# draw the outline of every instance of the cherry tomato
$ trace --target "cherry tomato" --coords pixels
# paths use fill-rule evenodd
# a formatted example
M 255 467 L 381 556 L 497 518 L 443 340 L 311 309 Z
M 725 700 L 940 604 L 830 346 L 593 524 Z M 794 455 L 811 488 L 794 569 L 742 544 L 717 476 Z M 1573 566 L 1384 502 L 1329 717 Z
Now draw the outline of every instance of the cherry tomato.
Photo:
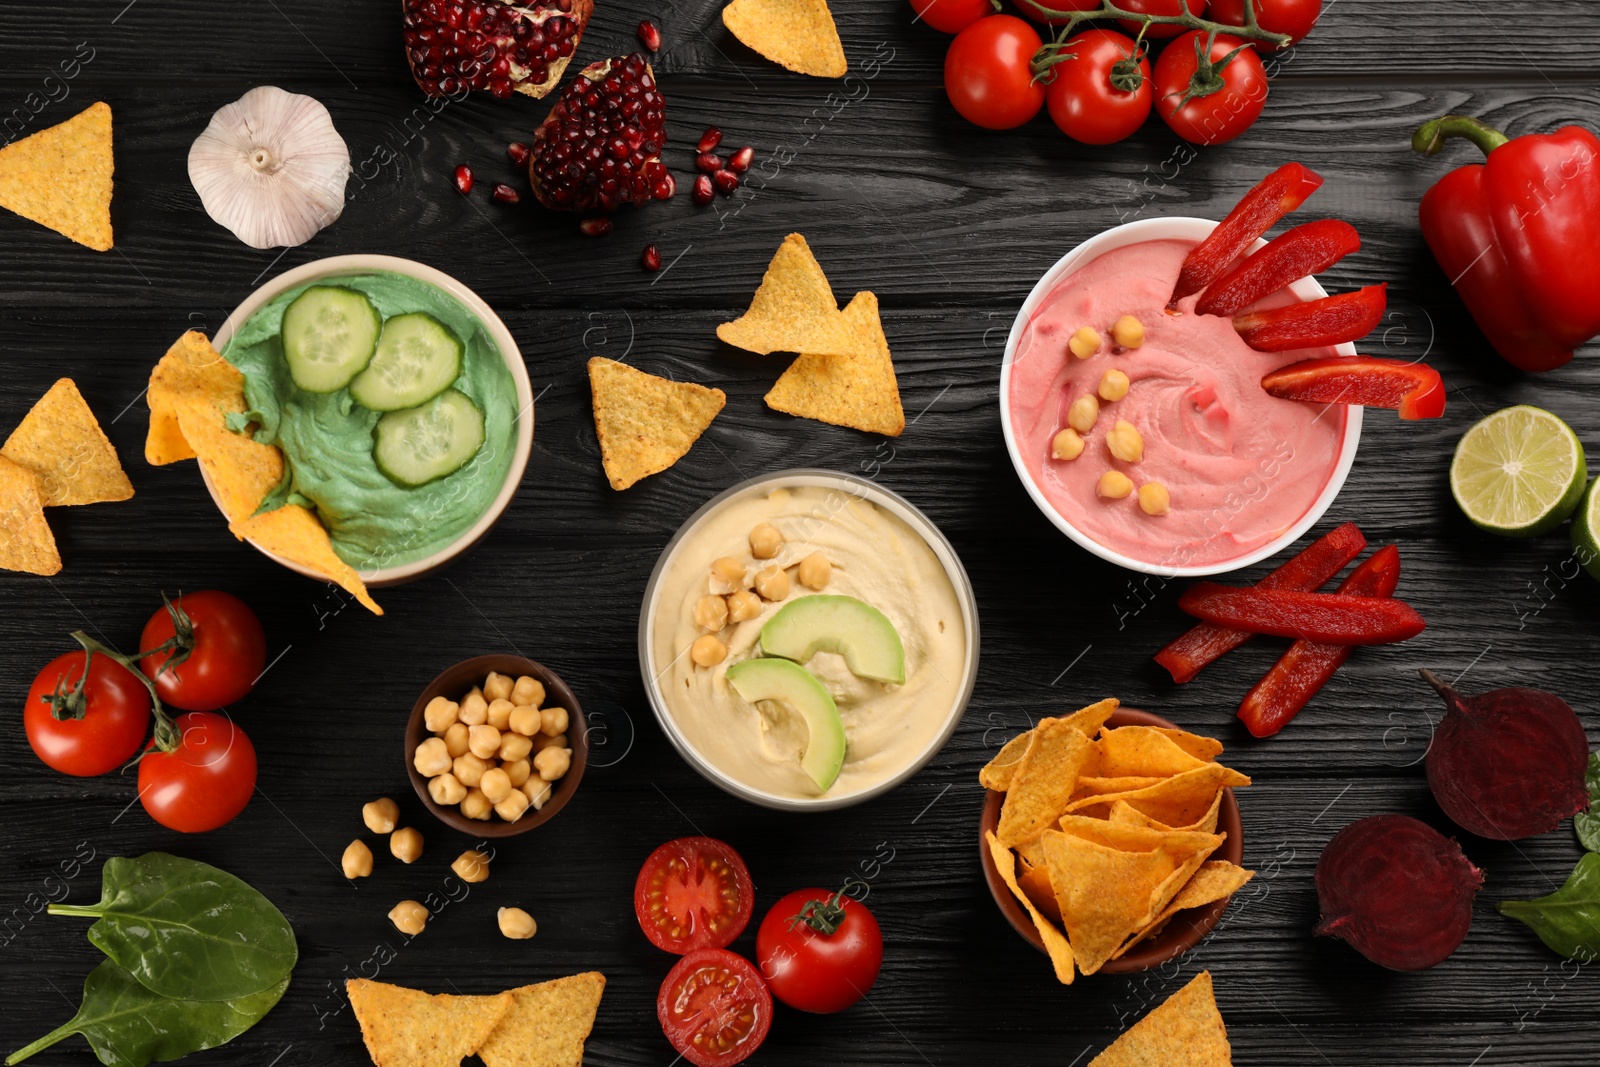
M 754 966 L 742 957 L 720 948 L 704 948 L 685 955 L 669 972 L 658 993 L 657 1008 L 659 1022 L 671 1045 L 694 1067 L 726 1067 L 743 1062 L 760 1048 L 770 1028 L 773 1009 L 771 995 Z
M 1149 15 L 1172 16 L 1181 14 L 1185 0 L 1121 0 L 1118 6 L 1125 10 Z M 1148 39 L 1160 39 L 1173 38 L 1187 31 L 1180 23 L 1152 23 L 1144 36 Z M 1186 0 L 1189 13 L 1198 16 L 1204 15 L 1207 7 L 1206 0 Z M 1137 34 L 1143 24 L 1135 20 L 1119 20 L 1120 25 L 1131 34 Z
M 748 869 L 740 856 L 726 843 L 707 837 L 689 837 L 669 841 L 652 852 L 640 870 L 634 890 L 635 915 L 646 937 L 659 948 L 680 955 L 702 948 L 727 946 L 745 930 L 753 911 L 754 891 Z
M 42 761 L 54 769 L 73 776 L 99 776 L 128 762 L 138 752 L 149 728 L 152 704 L 148 690 L 130 671 L 102 654 L 94 656 L 81 697 L 83 717 L 58 719 L 53 715 L 51 697 L 60 689 L 68 701 L 84 674 L 85 651 L 64 653 L 45 666 L 32 681 L 24 711 L 24 729 L 30 745 Z
M 1141 55 L 1136 64 L 1140 77 L 1138 88 L 1128 91 L 1116 87 L 1112 80 L 1115 67 L 1135 54 L 1135 40 L 1113 31 L 1093 28 L 1068 40 L 1066 51 L 1074 56 L 1051 67 L 1053 77 L 1047 88 L 1047 105 L 1051 118 L 1062 131 L 1077 141 L 1100 146 L 1123 140 L 1133 134 L 1149 115 L 1153 95 L 1149 62 Z
M 990 129 L 1010 129 L 1021 125 L 1037 114 L 1044 102 L 1046 87 L 1035 81 L 1030 62 L 1043 44 L 1037 31 L 1025 21 L 1012 15 L 993 15 L 981 19 L 961 31 L 952 42 L 945 58 L 944 81 L 947 94 L 956 111 L 973 124 Z
M 1296 44 L 1304 39 L 1314 27 L 1322 11 L 1323 0 L 1255 0 L 1254 7 L 1259 25 L 1263 30 L 1289 35 Z M 1211 18 L 1226 24 L 1243 26 L 1244 22 L 1244 0 L 1211 0 Z M 1264 52 L 1276 51 L 1275 46 L 1258 42 L 1257 47 Z
M 208 712 L 188 712 L 173 721 L 180 738 L 177 749 L 166 753 L 152 747 L 139 761 L 138 783 L 140 801 L 153 819 L 168 828 L 188 833 L 210 831 L 230 821 L 244 809 L 253 793 L 257 776 L 257 756 L 245 732 L 228 717 Z
M 266 665 L 266 641 L 259 619 L 243 601 L 225 592 L 210 590 L 184 595 L 153 614 L 144 627 L 139 648 L 143 654 L 176 638 L 182 643 L 174 649 L 138 660 L 141 671 L 154 682 L 162 703 L 190 711 L 215 711 L 246 696 Z M 176 665 L 162 669 L 174 657 L 180 659 Z
M 919 20 L 936 30 L 950 34 L 955 34 L 979 19 L 994 13 L 996 9 L 993 0 L 910 0 Z
M 1219 87 L 1213 92 L 1184 101 L 1197 69 L 1195 42 L 1205 37 L 1204 31 L 1193 31 L 1166 46 L 1154 68 L 1155 110 L 1179 136 L 1191 142 L 1206 145 L 1220 144 L 1236 138 L 1254 123 L 1263 110 L 1268 91 L 1267 79 L 1260 59 L 1253 47 L 1242 48 L 1223 66 L 1214 68 Z M 1213 64 L 1245 43 L 1238 38 L 1218 34 L 1208 55 Z
M 1015 6 L 1028 18 L 1038 22 L 1053 26 L 1062 24 L 1065 20 L 1046 18 L 1044 10 L 1064 11 L 1085 11 L 1100 8 L 1100 0 L 1015 0 Z
M 757 960 L 774 996 L 791 1007 L 812 1013 L 835 1013 L 853 1005 L 865 995 L 877 979 L 884 954 L 880 926 L 864 904 L 844 894 L 822 889 L 808 889 L 793 892 L 779 900 L 765 916 L 757 934 Z

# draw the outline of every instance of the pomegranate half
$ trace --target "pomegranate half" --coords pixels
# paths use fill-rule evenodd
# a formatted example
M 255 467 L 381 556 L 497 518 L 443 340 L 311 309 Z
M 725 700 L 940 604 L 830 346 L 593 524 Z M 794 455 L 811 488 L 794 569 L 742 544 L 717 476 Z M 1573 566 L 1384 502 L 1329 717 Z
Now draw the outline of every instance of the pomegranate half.
M 664 101 L 645 55 L 638 52 L 601 61 L 585 67 L 563 90 L 547 117 L 533 133 L 529 163 L 530 183 L 539 202 L 554 210 L 614 210 L 625 204 L 643 205 L 653 199 L 662 200 L 672 197 L 676 183 L 659 157 L 666 140 Z
M 453 97 L 470 90 L 485 91 L 502 100 L 518 93 L 541 99 L 555 88 L 575 52 L 593 9 L 593 0 L 541 0 L 535 3 L 516 4 L 495 0 L 403 0 L 403 38 L 412 75 L 423 92 L 431 97 Z

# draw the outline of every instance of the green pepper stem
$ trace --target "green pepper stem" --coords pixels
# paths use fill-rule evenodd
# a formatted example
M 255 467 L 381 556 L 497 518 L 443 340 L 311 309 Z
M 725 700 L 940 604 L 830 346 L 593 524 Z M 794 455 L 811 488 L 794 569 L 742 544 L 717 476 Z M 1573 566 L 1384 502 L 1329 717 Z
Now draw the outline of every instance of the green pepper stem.
M 1450 137 L 1460 137 L 1472 141 L 1487 155 L 1510 140 L 1506 135 L 1476 118 L 1459 115 L 1448 115 L 1426 122 L 1414 133 L 1411 143 L 1414 151 L 1431 156 L 1437 154 Z

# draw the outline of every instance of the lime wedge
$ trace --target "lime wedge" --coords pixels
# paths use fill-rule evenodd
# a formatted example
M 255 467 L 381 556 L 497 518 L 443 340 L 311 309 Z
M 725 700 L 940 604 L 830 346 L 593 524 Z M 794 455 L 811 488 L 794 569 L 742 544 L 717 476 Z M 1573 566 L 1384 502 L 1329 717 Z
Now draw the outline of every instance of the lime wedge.
M 1595 492 L 1595 486 L 1600 484 L 1599 478 L 1585 494 L 1573 522 L 1571 534 L 1575 560 L 1593 577 L 1600 579 L 1600 543 L 1596 537 L 1596 532 L 1600 527 L 1600 493 Z
M 1458 443 L 1450 469 L 1451 490 L 1462 511 L 1480 529 L 1506 537 L 1533 537 L 1553 530 L 1575 510 L 1584 492 L 1588 473 L 1582 443 L 1566 423 L 1548 411 L 1521 404 L 1498 411 L 1472 426 Z

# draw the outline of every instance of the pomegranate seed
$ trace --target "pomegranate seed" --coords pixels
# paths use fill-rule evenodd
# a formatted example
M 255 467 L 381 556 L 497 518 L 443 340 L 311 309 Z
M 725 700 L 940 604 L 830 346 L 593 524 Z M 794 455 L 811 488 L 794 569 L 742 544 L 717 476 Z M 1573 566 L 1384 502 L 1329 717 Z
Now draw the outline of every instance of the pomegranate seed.
M 663 175 L 653 188 L 653 195 L 655 199 L 660 200 L 670 199 L 675 194 L 676 188 L 675 178 L 669 172 Z
M 702 174 L 696 177 L 691 194 L 692 202 L 700 207 L 711 203 L 714 196 L 714 189 L 710 176 Z
M 723 169 L 723 161 L 712 152 L 700 152 L 695 159 L 695 165 L 697 169 L 704 173 L 710 174 Z
M 722 131 L 715 126 L 706 128 L 697 145 L 697 151 L 703 153 L 711 151 L 719 145 L 723 136 Z
M 661 46 L 661 36 L 657 27 L 649 20 L 643 20 L 638 24 L 637 31 L 638 38 L 645 48 L 653 52 L 658 51 Z
M 505 183 L 497 183 L 492 189 L 492 198 L 497 202 L 504 204 L 513 205 L 520 202 L 520 194 L 516 189 Z
M 460 194 L 467 195 L 471 193 L 474 185 L 474 177 L 471 169 L 468 165 L 462 164 L 455 168 L 453 178 L 454 184 Z
M 659 271 L 661 267 L 661 258 L 659 250 L 656 245 L 651 244 L 644 247 L 642 251 L 641 260 L 642 267 L 646 270 L 652 272 Z
M 729 170 L 720 170 L 710 176 L 717 189 L 725 195 L 731 195 L 739 186 L 740 180 L 737 174 Z
M 753 160 L 754 151 L 752 147 L 746 146 L 734 153 L 725 164 L 728 169 L 741 174 L 747 171 Z
M 580 231 L 587 236 L 603 236 L 610 233 L 612 228 L 612 219 L 608 216 L 598 216 L 582 220 L 579 225 Z
M 507 147 L 508 157 L 513 164 L 520 168 L 526 167 L 531 151 L 527 144 L 520 142 L 511 142 Z

